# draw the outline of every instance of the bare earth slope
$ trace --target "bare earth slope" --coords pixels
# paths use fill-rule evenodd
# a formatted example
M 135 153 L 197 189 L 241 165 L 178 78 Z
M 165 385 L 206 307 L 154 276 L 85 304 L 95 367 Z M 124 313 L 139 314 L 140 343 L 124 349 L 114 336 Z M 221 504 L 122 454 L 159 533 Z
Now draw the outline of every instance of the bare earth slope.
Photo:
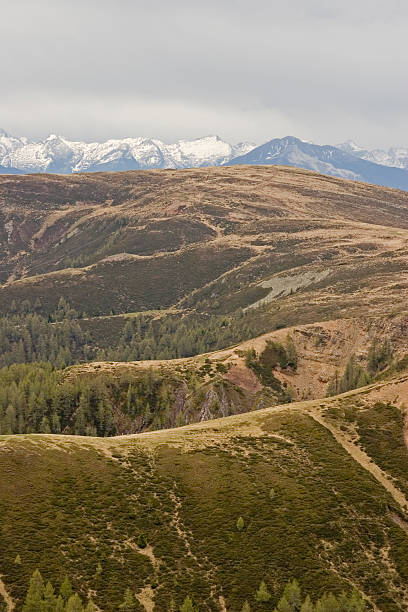
M 0 308 L 8 309 L 13 299 L 41 299 L 44 313 L 54 309 L 61 295 L 90 315 L 131 312 L 174 306 L 206 312 L 231 312 L 263 303 L 270 309 L 272 318 L 280 324 L 299 324 L 369 311 L 379 312 L 404 299 L 407 288 L 405 273 L 407 265 L 408 193 L 327 177 L 299 169 L 274 167 L 231 167 L 172 171 L 149 171 L 73 176 L 53 176 L 41 175 L 0 177 L 0 277 L 4 284 L 0 291 Z M 279 313 L 275 307 L 279 297 Z

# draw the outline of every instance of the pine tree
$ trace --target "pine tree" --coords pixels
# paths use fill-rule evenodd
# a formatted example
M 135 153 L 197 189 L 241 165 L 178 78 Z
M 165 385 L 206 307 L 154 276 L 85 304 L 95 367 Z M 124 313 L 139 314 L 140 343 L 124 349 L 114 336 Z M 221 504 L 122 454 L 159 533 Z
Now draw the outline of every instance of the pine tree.
M 81 599 L 77 593 L 76 593 L 72 595 L 71 596 L 68 601 L 66 607 L 66 612 L 83 612 L 83 607 Z
M 34 572 L 30 580 L 30 583 L 25 602 L 23 608 L 23 612 L 41 612 L 41 606 L 44 590 L 44 583 L 41 574 L 37 568 Z
M 244 520 L 241 515 L 237 520 L 236 526 L 239 532 L 243 530 L 245 525 Z
M 269 591 L 268 590 L 266 583 L 263 581 L 261 581 L 260 585 L 255 595 L 255 598 L 257 602 L 268 602 L 271 598 L 272 597 Z
M 66 575 L 61 585 L 60 592 L 60 594 L 65 601 L 68 601 L 72 594 L 72 586 L 70 581 L 68 577 Z
M 302 602 L 301 590 L 298 582 L 294 579 L 287 584 L 284 590 L 282 599 L 286 599 L 288 603 L 291 612 L 297 612 L 300 610 Z M 278 610 L 282 610 L 280 609 L 278 603 Z
M 250 605 L 248 601 L 245 601 L 242 608 L 241 612 L 251 612 L 251 610 Z
M 293 612 L 293 610 L 288 600 L 285 596 L 282 596 L 278 603 L 276 610 L 278 612 Z
M 55 612 L 56 603 L 57 597 L 56 599 L 54 588 L 49 580 L 45 587 L 43 596 L 44 600 L 41 608 L 42 612 Z
M 57 433 L 57 434 L 61 433 L 61 424 L 59 416 L 56 412 L 54 412 L 51 417 L 51 425 L 52 433 Z
M 360 593 L 354 588 L 351 595 L 349 599 L 349 606 L 348 611 L 351 612 L 364 612 L 367 610 L 367 606 L 365 601 L 362 597 Z
M 120 610 L 122 610 L 126 612 L 130 612 L 134 610 L 136 610 L 136 602 L 133 594 L 130 588 L 127 588 L 124 595 L 124 599 L 121 605 L 119 606 Z
M 317 602 L 315 608 L 315 612 L 332 612 L 330 611 L 337 612 L 338 610 L 338 602 L 336 597 L 331 593 L 325 593 Z
M 19 565 L 21 565 L 21 559 L 20 554 L 17 554 L 14 561 L 14 564 Z
M 310 596 L 307 596 L 302 605 L 300 609 L 300 612 L 314 612 L 314 606 L 310 598 Z
M 84 612 L 97 612 L 97 608 L 95 604 L 94 604 L 92 600 L 89 600 L 86 607 L 85 608 Z
M 286 352 L 287 356 L 287 365 L 291 367 L 294 370 L 298 369 L 297 368 L 298 362 L 298 358 L 296 348 L 291 335 L 289 333 L 287 336 Z
M 49 420 L 48 417 L 44 415 L 41 421 L 40 428 L 40 433 L 48 434 L 52 432 L 51 431 Z
M 56 600 L 55 608 L 55 612 L 65 612 L 65 603 L 61 595 L 60 594 Z
M 34 303 L 34 308 L 36 311 L 41 309 L 41 302 L 39 298 L 37 297 Z
M 198 611 L 194 604 L 192 600 L 189 596 L 186 596 L 186 597 L 183 603 L 179 608 L 180 612 L 198 612 Z

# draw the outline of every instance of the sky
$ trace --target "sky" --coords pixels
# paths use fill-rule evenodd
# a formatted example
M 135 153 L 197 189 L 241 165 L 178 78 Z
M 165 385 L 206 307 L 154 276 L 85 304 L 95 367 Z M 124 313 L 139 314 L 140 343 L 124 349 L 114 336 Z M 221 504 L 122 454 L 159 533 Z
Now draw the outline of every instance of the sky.
M 0 126 L 12 134 L 39 138 L 55 133 L 77 140 L 103 140 L 111 137 L 148 136 L 167 141 L 216 134 L 233 143 L 246 140 L 259 144 L 276 137 L 291 135 L 321 144 L 335 144 L 350 139 L 369 147 L 408 146 L 408 47 L 406 43 L 408 28 L 408 2 L 403 0 L 239 0 L 46 0 L 1 0 Z

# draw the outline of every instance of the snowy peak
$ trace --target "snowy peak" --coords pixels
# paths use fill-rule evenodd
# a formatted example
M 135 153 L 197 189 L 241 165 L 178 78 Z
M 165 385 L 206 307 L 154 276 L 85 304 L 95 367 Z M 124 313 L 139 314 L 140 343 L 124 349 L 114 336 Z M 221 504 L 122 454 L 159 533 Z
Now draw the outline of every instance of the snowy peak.
M 365 160 L 382 165 L 408 170 L 408 148 L 398 147 L 391 148 L 387 150 L 379 149 L 369 149 L 361 147 L 349 140 L 336 146 L 342 150 L 353 154 Z M 351 144 L 355 148 L 351 149 Z
M 336 145 L 336 147 L 348 153 L 356 155 L 359 151 L 360 152 L 364 151 L 364 149 L 358 145 L 352 140 L 347 140 L 347 141 L 338 145 Z
M 270 165 L 287 165 L 312 170 L 324 174 L 338 177 L 408 190 L 408 172 L 404 169 L 397 168 L 379 164 L 367 159 L 362 159 L 353 149 L 353 153 L 349 152 L 352 146 L 349 142 L 347 147 L 340 148 L 327 145 L 321 146 L 306 142 L 291 136 L 279 139 L 275 139 L 255 148 L 246 154 L 237 157 L 228 162 L 230 165 L 247 164 Z
M 101 143 L 95 142 L 90 143 L 71 141 L 53 133 L 43 140 L 37 141 L 9 136 L 5 131 L 0 130 L 0 165 L 9 168 L 16 168 L 23 172 L 43 172 L 66 173 L 89 172 L 106 170 L 110 171 L 158 168 L 183 168 L 220 165 L 239 155 L 245 154 L 256 145 L 249 143 L 240 143 L 235 146 L 224 141 L 218 136 L 207 136 L 192 140 L 180 140 L 172 144 L 167 144 L 159 140 L 140 137 L 133 138 L 111 139 Z

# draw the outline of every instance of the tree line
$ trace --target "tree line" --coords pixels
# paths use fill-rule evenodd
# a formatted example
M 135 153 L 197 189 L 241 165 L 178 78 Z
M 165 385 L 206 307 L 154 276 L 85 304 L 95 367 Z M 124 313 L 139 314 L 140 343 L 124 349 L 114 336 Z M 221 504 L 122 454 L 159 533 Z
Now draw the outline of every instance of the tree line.
M 10 312 L 0 318 L 0 367 L 7 366 L 16 363 L 48 362 L 57 367 L 62 368 L 79 361 L 86 361 L 92 358 L 94 352 L 89 346 L 90 337 L 82 331 L 78 321 L 79 315 L 64 298 L 61 298 L 55 311 L 46 317 L 38 313 L 42 306 L 39 302 L 33 306 L 28 300 L 23 300 L 18 310 L 12 301 Z
M 136 432 L 151 428 L 156 429 L 185 424 L 184 422 L 173 422 L 171 412 L 178 391 L 183 388 L 186 395 L 193 393 L 200 387 L 207 376 L 215 378 L 223 368 L 223 364 L 213 364 L 208 360 L 201 368 L 181 373 L 150 369 L 134 372 L 125 371 L 119 377 L 103 371 L 70 379 L 66 372 L 53 368 L 50 363 L 26 364 L 16 364 L 0 369 L 0 435 L 36 433 L 73 434 L 105 437 L 121 433 Z M 121 423 L 122 431 L 117 424 Z
M 80 321 L 87 318 L 86 312 L 79 312 L 72 308 L 68 301 L 61 297 L 55 310 L 46 315 L 42 314 L 42 306 L 38 299 L 33 305 L 29 300 L 23 300 L 18 308 L 13 300 L 8 313 L 0 317 L 0 367 L 18 363 L 27 363 L 48 361 L 54 366 L 61 368 L 77 363 L 94 360 L 107 361 L 161 360 L 188 357 L 233 345 L 248 339 L 266 330 L 257 322 L 253 312 L 239 311 L 231 316 L 188 314 L 173 314 L 156 317 L 151 314 L 139 314 L 126 319 L 115 345 L 107 349 L 100 349 L 98 337 L 84 331 L 85 325 Z
M 358 591 L 354 588 L 351 593 L 342 593 L 338 596 L 331 593 L 325 593 L 314 603 L 309 595 L 303 597 L 301 588 L 297 580 L 291 580 L 287 584 L 276 606 L 271 606 L 272 595 L 264 581 L 261 582 L 253 598 L 256 608 L 259 609 L 259 604 L 264 609 L 274 610 L 274 612 L 366 612 L 368 608 L 366 602 Z M 59 589 L 56 590 L 50 581 L 45 582 L 38 568 L 31 577 L 22 612 L 95 612 L 99 609 L 90 598 L 85 604 L 78 593 L 74 592 L 69 578 L 65 577 Z M 167 612 L 200 612 L 200 608 L 195 602 L 193 597 L 187 595 L 178 607 L 172 597 L 169 602 Z M 123 600 L 118 609 L 125 612 L 132 612 L 143 609 L 136 596 L 131 589 L 127 588 L 124 593 Z M 251 612 L 251 603 L 247 600 L 242 604 L 241 612 Z
M 120 335 L 117 347 L 100 351 L 96 354 L 98 360 L 117 361 L 149 360 L 156 359 L 161 360 L 188 357 L 233 345 L 254 337 L 253 314 L 240 311 L 236 315 L 230 316 L 213 315 L 209 316 L 187 315 L 175 315 L 154 319 L 149 315 L 140 314 L 128 319 Z

